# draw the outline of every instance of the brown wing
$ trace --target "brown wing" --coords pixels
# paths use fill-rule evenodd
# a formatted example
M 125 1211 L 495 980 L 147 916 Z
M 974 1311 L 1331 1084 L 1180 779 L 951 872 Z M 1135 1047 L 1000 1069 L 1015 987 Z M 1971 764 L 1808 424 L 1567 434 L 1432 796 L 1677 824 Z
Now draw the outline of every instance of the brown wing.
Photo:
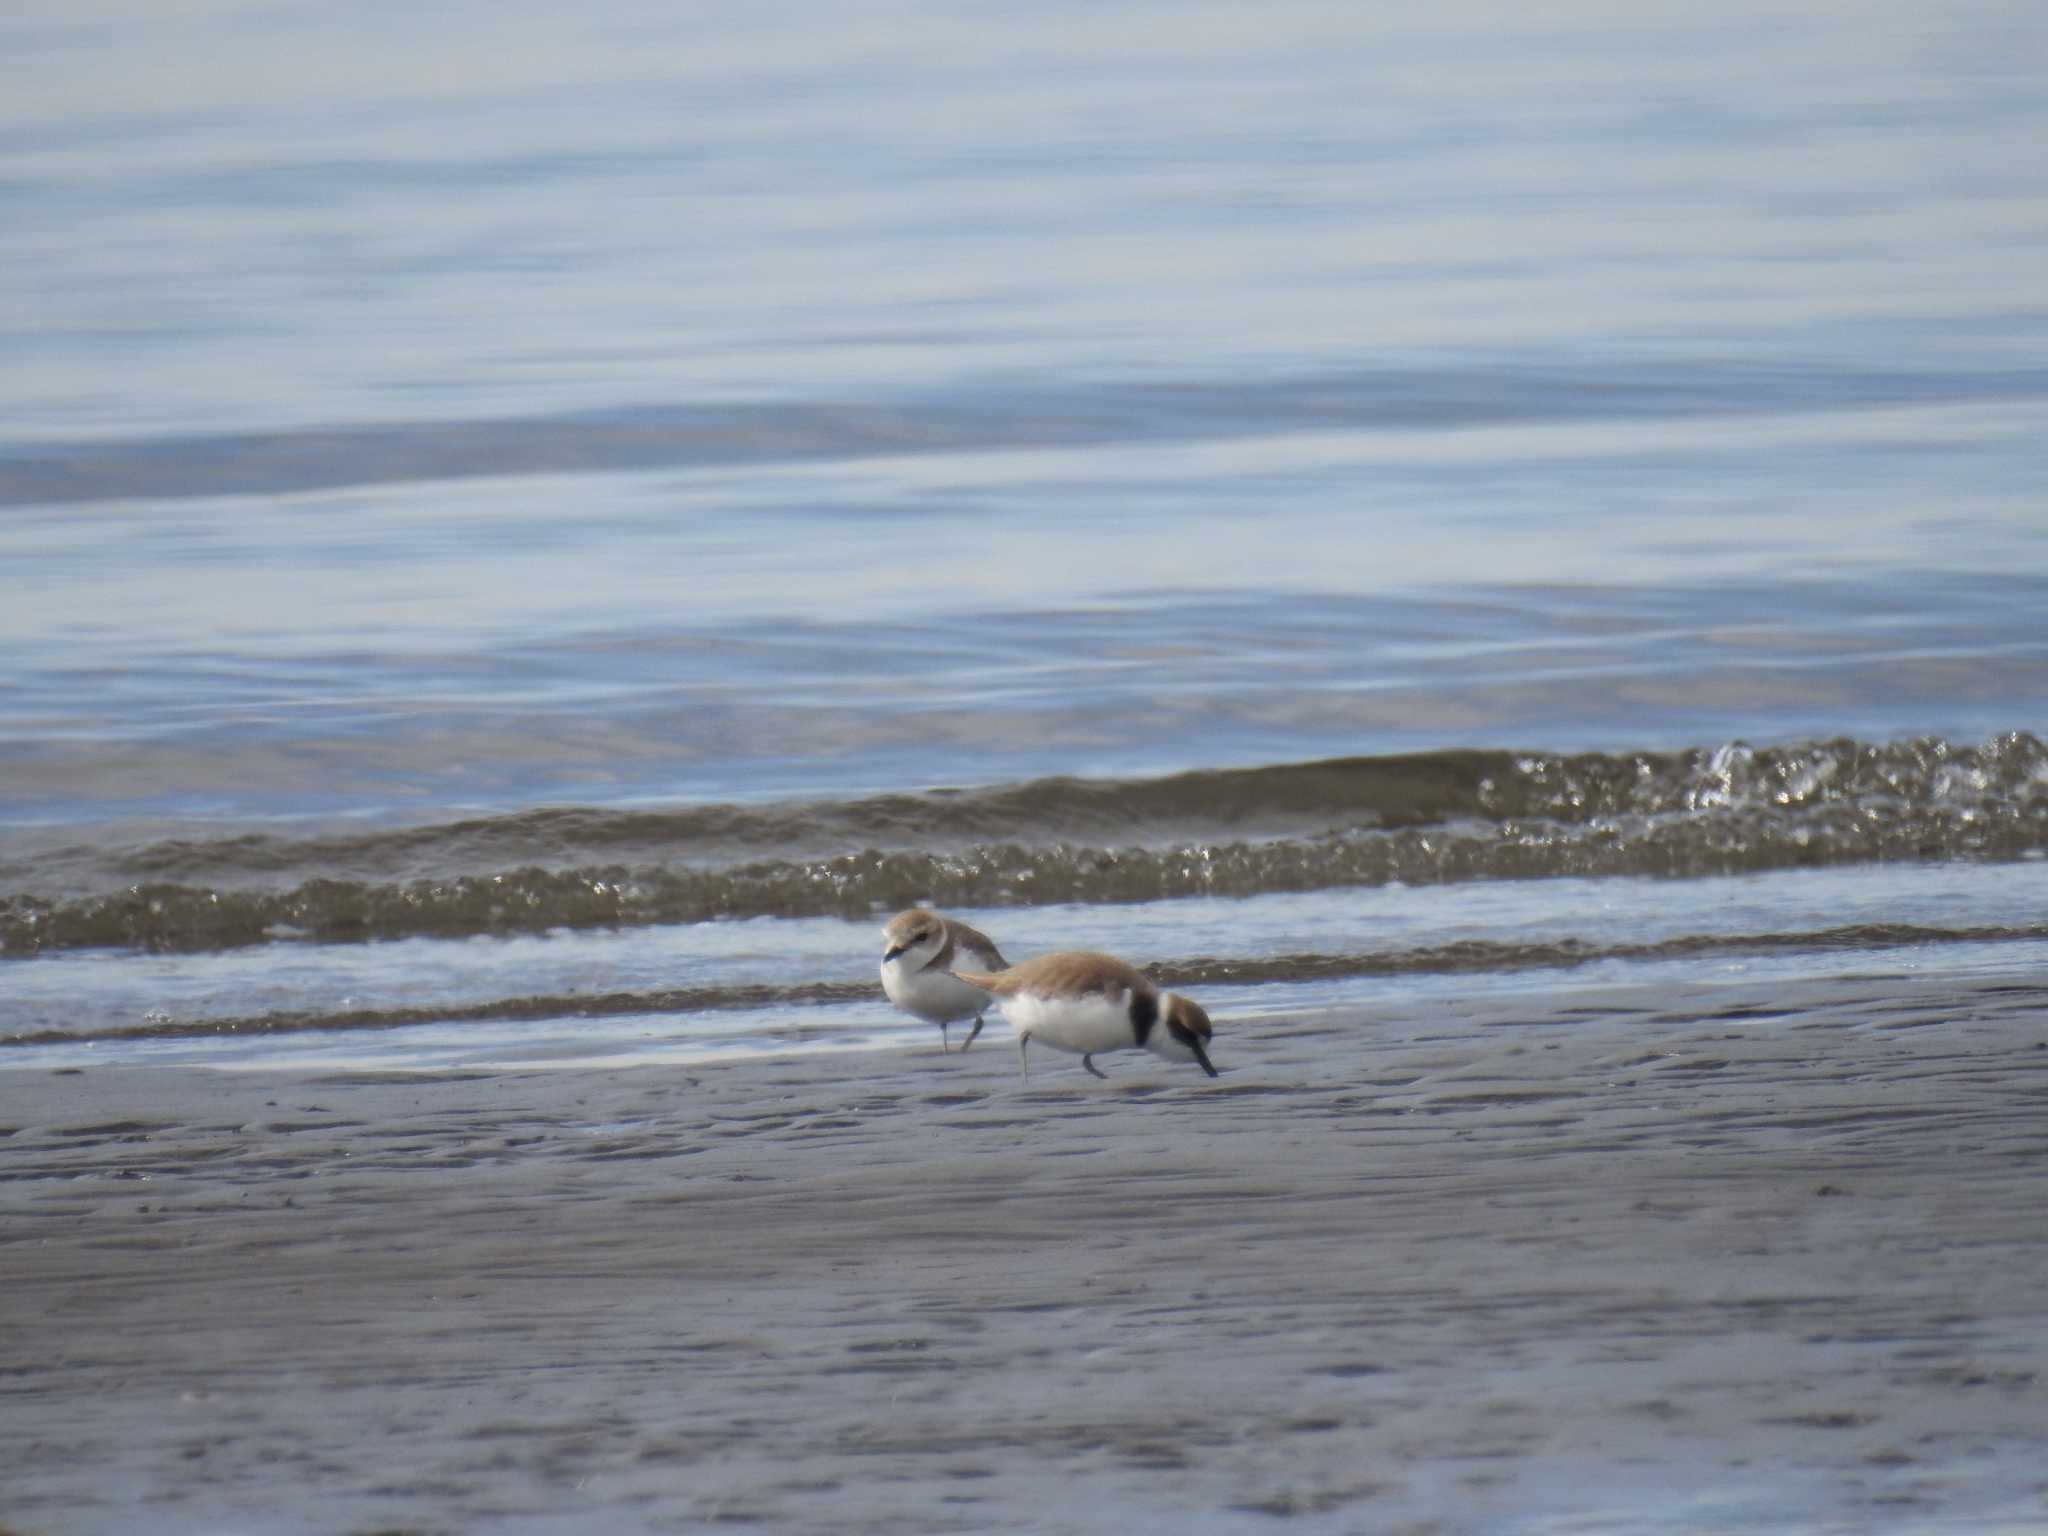
M 954 972 L 962 979 L 1003 996 L 1027 992 L 1045 993 L 1150 992 L 1157 990 L 1151 980 L 1133 966 L 1114 957 L 1096 952 L 1068 951 L 1039 956 L 997 973 Z
M 990 971 L 1001 971 L 1009 965 L 992 941 L 977 929 L 949 916 L 945 920 L 954 950 L 954 969 L 957 975 L 959 965 L 965 963 Z

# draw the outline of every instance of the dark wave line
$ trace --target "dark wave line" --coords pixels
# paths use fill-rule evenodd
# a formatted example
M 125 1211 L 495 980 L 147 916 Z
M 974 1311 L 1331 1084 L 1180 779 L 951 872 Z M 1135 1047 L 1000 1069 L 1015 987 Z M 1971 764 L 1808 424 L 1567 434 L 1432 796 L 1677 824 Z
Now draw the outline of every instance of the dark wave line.
M 78 898 L 0 897 L 0 953 L 16 957 L 76 948 L 210 949 L 298 939 L 332 942 L 694 922 L 724 917 L 863 916 L 924 901 L 966 908 L 1133 902 L 1366 886 L 1579 876 L 1707 877 L 1793 867 L 1888 862 L 2019 860 L 2048 853 L 2048 746 L 2021 733 L 1972 749 L 1925 741 L 1878 749 L 1847 741 L 1796 748 L 1569 758 L 1470 753 L 1294 765 L 1129 784 L 1050 780 L 982 794 L 954 827 L 1026 821 L 1040 840 L 975 841 L 950 849 L 943 834 L 919 847 L 693 866 L 685 843 L 664 863 L 524 867 L 405 880 L 313 878 L 281 891 L 162 879 Z M 1292 816 L 1291 835 L 1124 843 L 1051 840 L 1044 830 L 1086 816 L 1143 834 L 1213 816 L 1266 826 Z M 161 844 L 144 858 L 204 865 L 222 851 Z M 944 805 L 942 797 L 892 799 L 887 805 Z
M 1185 987 L 1327 981 L 1379 976 L 1476 973 L 1573 968 L 1605 961 L 1637 961 L 2048 940 L 2048 923 L 2034 925 L 1943 928 L 1904 924 L 1860 924 L 1808 932 L 1686 936 L 1629 944 L 1602 945 L 1575 939 L 1523 944 L 1476 940 L 1391 952 L 1301 953 L 1252 958 L 1199 957 L 1146 967 L 1164 986 Z M 0 1035 L 0 1047 L 122 1040 L 162 1040 L 376 1030 L 418 1026 L 825 1006 L 880 999 L 878 984 L 864 981 L 737 985 L 614 993 L 538 995 L 461 1004 L 320 1012 L 283 1010 L 248 1016 L 158 1021 L 91 1032 L 43 1029 Z
M 260 834 L 158 842 L 120 855 L 114 866 L 123 876 L 145 879 L 260 876 L 313 868 L 363 877 L 452 867 L 481 873 L 493 865 L 654 853 L 677 857 L 859 846 L 901 849 L 963 848 L 999 842 L 1216 835 L 1244 828 L 1272 832 L 1338 825 L 1407 826 L 1485 815 L 1487 803 L 1530 807 L 1540 799 L 1570 813 L 1565 795 L 1516 793 L 1529 770 L 1542 776 L 1551 760 L 1484 751 L 1449 751 L 1190 772 L 1144 781 L 1056 777 L 993 787 L 766 806 L 718 805 L 627 811 L 557 806 L 444 824 L 305 839 Z
M 1475 880 L 1626 876 L 1687 878 L 1856 863 L 2018 860 L 2048 851 L 2048 809 L 1994 823 L 1964 815 L 1906 817 L 1853 808 L 1831 818 L 1732 812 L 1668 823 L 1643 818 L 1571 828 L 1552 823 L 1508 823 L 1479 833 L 1423 830 L 1300 841 L 1146 849 L 980 847 L 955 855 L 856 853 L 824 861 L 760 864 L 729 870 L 539 870 L 392 886 L 318 880 L 279 895 L 149 884 L 112 896 L 52 904 L 21 896 L 0 901 L 0 950 L 13 957 L 80 948 L 221 949 L 292 940 L 339 942 L 698 922 L 729 917 L 866 916 L 926 901 L 955 908 L 1139 902 L 1395 884 L 1430 885 Z
M 2048 371 L 2031 368 L 1941 373 L 1762 365 L 1700 359 L 1579 368 L 1359 371 L 1250 382 L 1116 383 L 1053 390 L 964 391 L 887 403 L 829 401 L 659 406 L 570 415 L 367 425 L 95 443 L 17 450 L 0 458 L 0 506 L 305 491 L 345 486 L 483 476 L 801 463 L 906 454 L 1077 447 L 1338 430 L 1444 430 L 1501 424 L 1786 414 L 1912 404 L 2037 399 L 2048 392 Z
M 1381 955 L 1292 954 L 1248 960 L 1197 958 L 1158 968 L 1162 985 L 1184 986 L 1337 980 L 1376 975 L 1446 974 L 1568 968 L 1609 961 L 1645 961 L 1893 948 L 1964 943 L 2001 943 L 2048 940 L 2048 923 L 2030 925 L 1945 928 L 1908 924 L 1856 924 L 1815 931 L 1732 935 L 1690 935 L 1639 943 L 1602 945 L 1574 939 L 1522 944 L 1472 940 Z
M 456 876 L 487 877 L 533 866 L 617 870 L 638 862 L 655 867 L 825 855 L 852 848 L 934 854 L 997 846 L 1178 846 L 1337 832 L 1540 821 L 1579 826 L 1612 818 L 1707 814 L 1752 808 L 1789 812 L 1878 804 L 1914 811 L 1967 810 L 1996 818 L 2048 798 L 2048 743 L 2016 731 L 1973 746 L 1930 737 L 1879 745 L 1844 739 L 1757 748 L 1735 745 L 1662 752 L 1569 755 L 1470 750 L 1337 759 L 1184 773 L 1146 780 L 1050 778 L 978 789 L 761 806 L 711 805 L 655 810 L 548 808 L 434 825 L 309 838 L 250 835 L 165 840 L 125 851 L 58 850 L 51 861 L 100 869 L 107 884 L 238 884 L 288 876 L 377 883 Z

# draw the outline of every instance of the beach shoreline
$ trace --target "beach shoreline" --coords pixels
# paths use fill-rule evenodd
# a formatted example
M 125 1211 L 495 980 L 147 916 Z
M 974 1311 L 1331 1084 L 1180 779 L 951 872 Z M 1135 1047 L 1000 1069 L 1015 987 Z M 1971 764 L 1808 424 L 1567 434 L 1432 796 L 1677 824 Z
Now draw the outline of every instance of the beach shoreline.
M 2048 1221 L 2039 1192 L 2048 1139 L 2048 989 L 2026 975 L 1925 978 L 1887 973 L 1781 985 L 1577 988 L 1392 1014 L 1369 1000 L 1322 1015 L 1218 1020 L 1217 1082 L 1131 1052 L 1105 1057 L 1106 1084 L 1062 1060 L 1020 1082 L 1008 1047 L 766 1056 L 712 1066 L 440 1073 L 228 1072 L 186 1067 L 1 1071 L 0 1523 L 18 1532 L 680 1530 L 743 1522 L 780 1530 L 1239 1530 L 1285 1516 L 1293 1529 L 1442 1531 L 1928 1528 L 2048 1520 Z

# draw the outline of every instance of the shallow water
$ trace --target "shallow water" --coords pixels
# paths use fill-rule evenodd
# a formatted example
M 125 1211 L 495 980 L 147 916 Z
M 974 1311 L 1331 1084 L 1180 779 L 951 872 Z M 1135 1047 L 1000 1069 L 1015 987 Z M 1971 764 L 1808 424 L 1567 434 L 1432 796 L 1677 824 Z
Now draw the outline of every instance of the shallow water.
M 1396 25 L 1321 6 L 1035 11 L 1031 23 L 795 4 L 687 30 L 663 7 L 616 5 L 591 18 L 453 4 L 350 21 L 288 6 L 196 6 L 149 17 L 31 5 L 0 19 L 9 232 L 0 267 L 0 1062 L 263 1059 L 321 1051 L 391 1063 L 801 1049 L 921 1035 L 873 990 L 875 920 L 918 899 L 965 909 L 1015 951 L 1087 941 L 1185 979 L 1224 1017 L 1578 968 L 1624 979 L 1674 966 L 2033 963 L 2048 826 L 2048 432 L 2048 169 L 2048 27 L 2034 7 L 1985 1 L 1918 18 L 1848 6 L 1556 7 L 1526 18 L 1459 4 Z
M 765 1052 L 892 1046 L 937 1052 L 933 1029 L 894 1013 L 877 995 L 878 924 L 830 918 L 757 918 L 737 921 L 338 945 L 295 942 L 177 954 L 81 949 L 20 968 L 0 1067 L 69 1067 L 103 1062 L 419 1070 L 631 1062 L 683 1063 Z M 1107 906 L 1067 903 L 960 914 L 1001 934 L 1012 955 L 1114 944 L 1208 1001 L 1222 1031 L 1215 1054 L 1227 1067 L 1231 1032 L 1289 1016 L 1359 1007 L 1426 1013 L 1463 998 L 1532 996 L 1567 987 L 1793 982 L 1848 976 L 2032 974 L 2048 963 L 2048 861 L 1854 867 L 1677 881 L 1638 877 L 1351 887 Z M 1008 1052 L 999 1025 L 979 1050 Z

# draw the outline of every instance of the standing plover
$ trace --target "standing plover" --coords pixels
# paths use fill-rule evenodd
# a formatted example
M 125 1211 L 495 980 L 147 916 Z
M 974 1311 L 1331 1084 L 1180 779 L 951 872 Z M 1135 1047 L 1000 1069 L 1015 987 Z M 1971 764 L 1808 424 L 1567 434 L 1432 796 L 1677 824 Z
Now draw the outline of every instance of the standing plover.
M 982 1017 L 992 1000 L 988 991 L 959 979 L 953 972 L 962 964 L 1001 971 L 1007 964 L 991 940 L 970 926 L 927 909 L 911 909 L 892 918 L 883 931 L 884 950 L 879 974 L 887 997 L 897 1008 L 939 1025 L 942 1033 L 942 1051 L 948 1049 L 947 1025 L 971 1017 L 974 1023 L 961 1049 L 966 1050 L 982 1029 Z
M 958 971 L 961 980 L 991 992 L 1018 1036 L 1022 1071 L 1030 1040 L 1082 1057 L 1082 1066 L 1099 1078 L 1107 1077 L 1092 1063 L 1092 1053 L 1142 1046 L 1169 1061 L 1194 1061 L 1212 1078 L 1218 1075 L 1205 1049 L 1213 1029 L 1202 1007 L 1179 994 L 1161 994 L 1151 979 L 1129 964 L 1105 954 L 1078 951 L 1049 954 L 997 972 Z

